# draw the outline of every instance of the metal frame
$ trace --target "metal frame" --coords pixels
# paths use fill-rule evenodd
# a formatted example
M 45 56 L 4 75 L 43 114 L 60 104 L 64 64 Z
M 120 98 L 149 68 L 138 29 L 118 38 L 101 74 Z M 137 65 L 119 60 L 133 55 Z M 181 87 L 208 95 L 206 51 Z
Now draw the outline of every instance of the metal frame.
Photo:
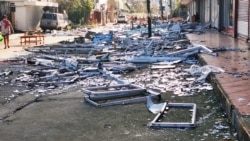
M 147 98 L 145 97 L 150 96 L 152 98 L 159 100 L 161 99 L 161 97 L 160 93 L 159 93 L 152 91 L 147 91 L 147 92 L 142 94 L 138 93 L 137 97 L 138 96 L 140 97 L 132 98 L 134 97 L 129 97 L 125 95 L 124 96 L 123 98 L 127 98 L 128 99 L 120 100 L 116 100 L 112 98 L 115 101 L 110 102 L 100 103 L 98 103 L 98 100 L 94 100 L 89 97 L 90 96 L 86 96 L 85 95 L 84 100 L 92 105 L 94 105 L 96 107 L 103 107 L 119 105 L 123 105 L 137 103 L 146 102 Z
M 160 128 L 184 128 L 195 127 L 196 115 L 196 104 L 194 103 L 165 103 L 162 108 L 160 113 L 158 113 L 154 119 L 148 124 L 149 127 Z M 160 119 L 166 112 L 168 108 L 175 108 L 173 107 L 180 108 L 188 108 L 188 107 L 192 108 L 192 115 L 191 122 L 158 122 Z
M 119 98 L 123 97 L 134 96 L 142 94 L 146 92 L 146 90 L 138 86 L 131 84 L 122 84 L 120 85 L 109 86 L 95 87 L 91 87 L 83 89 L 82 88 L 82 92 L 88 95 L 91 100 L 103 100 L 115 98 Z M 126 89 L 121 89 L 124 87 L 126 87 Z M 118 90 L 113 90 L 116 89 Z

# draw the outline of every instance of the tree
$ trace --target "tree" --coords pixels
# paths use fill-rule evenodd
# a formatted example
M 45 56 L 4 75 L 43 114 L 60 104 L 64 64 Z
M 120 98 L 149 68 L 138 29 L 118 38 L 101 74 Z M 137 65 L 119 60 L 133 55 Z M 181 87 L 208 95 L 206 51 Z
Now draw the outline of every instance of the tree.
M 88 22 L 89 16 L 89 15 L 91 11 L 94 7 L 94 2 L 91 0 L 58 0 L 59 6 L 59 12 L 63 12 L 65 10 L 68 14 L 69 20 L 70 20 L 74 23 L 79 24 L 83 24 Z
M 179 17 L 186 18 L 187 16 L 187 9 L 186 5 L 182 4 L 181 4 L 180 0 L 176 0 L 175 3 L 175 8 L 173 13 L 173 17 Z

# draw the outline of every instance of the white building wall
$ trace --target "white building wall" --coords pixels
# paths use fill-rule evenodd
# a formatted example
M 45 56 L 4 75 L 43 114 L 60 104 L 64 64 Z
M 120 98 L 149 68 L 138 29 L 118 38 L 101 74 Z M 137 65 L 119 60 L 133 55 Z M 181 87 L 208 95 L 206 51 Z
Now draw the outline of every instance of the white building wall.
M 40 25 L 40 21 L 42 16 L 43 11 L 42 8 L 44 7 L 32 6 L 27 6 L 26 9 L 26 15 L 29 15 L 25 17 L 27 18 L 26 19 L 28 22 L 27 21 L 24 29 L 29 30 L 31 30 L 38 29 Z
M 15 29 L 18 30 L 24 31 L 27 30 L 34 30 L 39 29 L 40 24 L 40 20 L 42 16 L 43 11 L 41 6 L 16 6 L 15 19 Z
M 15 16 L 15 29 L 18 30 L 22 31 L 31 30 L 35 30 L 40 28 L 40 20 L 42 16 L 43 12 L 43 10 L 42 10 L 44 6 L 49 6 L 58 7 L 58 3 L 53 3 L 45 1 L 27 0 L 26 1 L 22 0 L 13 0 L 11 1 L 15 2 L 16 9 Z
M 17 8 L 16 6 L 15 19 L 15 29 L 19 30 L 24 29 L 25 29 L 25 25 L 27 24 L 26 17 L 26 11 L 24 6 L 20 7 L 19 5 Z

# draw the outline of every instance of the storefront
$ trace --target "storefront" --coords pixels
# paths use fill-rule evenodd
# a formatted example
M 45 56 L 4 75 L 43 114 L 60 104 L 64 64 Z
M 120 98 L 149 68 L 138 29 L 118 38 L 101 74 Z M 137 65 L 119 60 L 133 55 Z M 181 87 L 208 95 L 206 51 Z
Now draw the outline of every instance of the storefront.
M 235 27 L 234 29 L 235 25 L 234 20 L 235 15 L 234 17 L 235 4 L 234 1 L 236 0 L 222 0 L 218 1 L 219 3 L 219 8 L 220 6 L 219 13 L 219 30 L 224 32 L 228 34 L 229 35 L 235 36 L 234 33 Z
M 211 21 L 211 0 L 196 0 L 197 6 L 197 11 L 200 17 L 200 20 L 201 24 L 204 24 Z
M 219 5 L 218 0 L 211 0 L 211 27 L 214 28 L 219 29 Z
M 211 27 L 217 29 L 221 32 L 223 32 L 233 37 L 240 37 L 249 40 L 250 38 L 250 4 L 249 0 L 193 0 L 191 4 L 189 4 L 189 8 L 190 14 L 192 17 L 192 21 L 197 21 L 197 20 L 202 24 L 209 22 L 211 23 Z M 196 16 L 195 18 L 193 17 Z
M 249 0 L 238 0 L 238 19 L 237 23 L 238 25 L 237 32 L 238 36 L 245 38 L 249 38 L 249 28 L 250 24 L 249 19 Z
M 204 5 L 204 15 L 205 13 L 204 22 L 206 23 L 211 21 L 211 18 L 210 20 L 211 17 L 210 18 L 211 13 L 211 9 L 210 11 L 211 7 L 211 4 L 210 6 L 211 0 L 203 0 L 204 2 L 203 1 Z
M 198 16 L 197 18 L 197 6 L 196 1 L 191 1 L 193 2 L 188 5 L 189 14 L 191 22 L 198 22 L 199 18 Z

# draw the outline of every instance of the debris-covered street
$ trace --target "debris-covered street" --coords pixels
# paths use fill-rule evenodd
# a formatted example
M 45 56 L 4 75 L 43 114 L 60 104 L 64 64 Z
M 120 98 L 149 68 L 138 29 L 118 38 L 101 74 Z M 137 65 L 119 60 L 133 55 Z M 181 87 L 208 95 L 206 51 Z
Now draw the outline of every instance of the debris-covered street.
M 109 141 L 126 140 L 155 140 L 180 141 L 189 140 L 198 141 L 221 140 L 237 140 L 235 130 L 231 127 L 224 109 L 208 78 L 209 75 L 217 75 L 225 72 L 224 68 L 200 64 L 198 55 L 205 54 L 214 57 L 218 55 L 218 49 L 210 48 L 200 44 L 194 45 L 186 38 L 186 34 L 192 33 L 203 34 L 210 31 L 204 26 L 191 24 L 167 23 L 160 23 L 153 28 L 154 37 L 148 38 L 146 27 L 131 28 L 129 24 L 108 25 L 90 30 L 78 29 L 67 33 L 70 39 L 61 41 L 55 44 L 47 44 L 24 48 L 22 52 L 27 52 L 26 55 L 1 60 L 0 77 L 0 116 L 1 140 L 23 141 L 32 140 L 60 140 L 64 141 L 71 140 L 105 140 Z M 65 34 L 59 32 L 47 39 L 52 40 Z M 232 48 L 220 48 L 232 51 L 237 51 Z

